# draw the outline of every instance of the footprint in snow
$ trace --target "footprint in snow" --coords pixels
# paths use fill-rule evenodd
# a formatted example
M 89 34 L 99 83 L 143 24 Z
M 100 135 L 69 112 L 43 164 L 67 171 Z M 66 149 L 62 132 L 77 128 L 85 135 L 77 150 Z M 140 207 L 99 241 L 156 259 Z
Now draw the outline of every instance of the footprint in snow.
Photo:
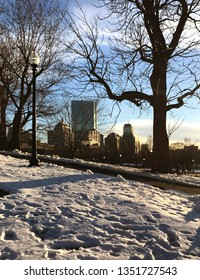
M 12 260 L 16 259 L 18 255 L 16 251 L 15 253 L 15 251 L 8 247 L 4 247 L 0 252 L 0 260 Z
M 80 198 L 84 200 L 90 200 L 87 194 L 83 193 L 80 193 Z
M 9 231 L 2 231 L 1 235 L 0 236 L 0 240 L 13 240 L 13 241 L 18 239 L 16 233 L 15 232 L 10 230 L 11 231 L 7 230 Z

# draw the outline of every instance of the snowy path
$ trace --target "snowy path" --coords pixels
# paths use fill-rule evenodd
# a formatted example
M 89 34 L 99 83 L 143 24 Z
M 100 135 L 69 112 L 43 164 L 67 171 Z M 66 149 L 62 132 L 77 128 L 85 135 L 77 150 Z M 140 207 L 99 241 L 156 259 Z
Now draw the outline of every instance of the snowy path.
M 115 178 L 98 174 L 93 174 L 90 170 L 84 172 L 44 163 L 41 167 L 27 168 L 27 161 L 0 155 L 0 189 L 11 192 L 11 194 L 0 198 L 0 259 L 200 259 L 200 196 L 183 195 L 167 191 L 162 191 L 141 183 L 127 180 L 120 176 Z
M 132 180 L 137 181 L 163 189 L 170 190 L 176 190 L 187 193 L 192 194 L 200 194 L 200 173 L 192 173 L 185 175 L 169 174 L 171 173 L 166 174 L 152 173 L 147 170 L 140 168 L 129 167 L 121 165 L 115 165 L 95 162 L 85 161 L 81 159 L 75 159 L 61 158 L 57 156 L 38 155 L 40 161 L 44 163 L 56 164 L 57 165 L 80 170 L 85 170 L 89 169 L 95 173 L 106 174 L 110 176 L 115 176 L 120 174 L 128 180 Z M 10 155 L 14 157 L 29 160 L 31 155 L 26 153 L 22 153 L 17 150 L 12 152 L 0 151 L 0 154 L 5 155 Z

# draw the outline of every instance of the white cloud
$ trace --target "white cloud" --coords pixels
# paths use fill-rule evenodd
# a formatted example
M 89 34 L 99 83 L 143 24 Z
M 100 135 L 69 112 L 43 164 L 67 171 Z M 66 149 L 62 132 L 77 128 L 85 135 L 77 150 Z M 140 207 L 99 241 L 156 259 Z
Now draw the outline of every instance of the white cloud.
M 184 141 L 185 138 L 190 138 L 191 140 L 191 144 L 199 145 L 200 147 L 200 127 L 199 123 L 195 122 L 191 122 L 187 121 L 188 122 L 183 122 L 179 128 L 172 134 L 171 141 L 175 142 Z
M 128 122 L 121 122 L 116 124 L 113 128 L 112 132 L 114 132 L 120 135 L 124 134 L 123 133 L 123 127 L 125 123 L 130 123 L 132 126 L 134 130 L 134 134 L 140 139 L 141 143 L 145 143 L 147 139 L 148 136 L 153 134 L 152 129 L 152 120 L 148 119 L 133 119 Z
M 199 123 L 189 122 L 190 121 L 186 121 L 182 123 L 172 135 L 170 138 L 170 142 L 184 142 L 184 139 L 187 138 L 191 139 L 191 144 L 199 145 L 200 147 L 200 127 Z M 145 143 L 146 142 L 149 135 L 153 135 L 152 123 L 152 119 L 132 119 L 127 123 L 129 123 L 133 126 L 134 130 L 134 134 L 140 139 L 141 143 Z M 123 133 L 123 127 L 126 122 L 122 122 L 118 123 L 113 127 L 112 132 L 114 132 L 120 135 L 124 134 Z

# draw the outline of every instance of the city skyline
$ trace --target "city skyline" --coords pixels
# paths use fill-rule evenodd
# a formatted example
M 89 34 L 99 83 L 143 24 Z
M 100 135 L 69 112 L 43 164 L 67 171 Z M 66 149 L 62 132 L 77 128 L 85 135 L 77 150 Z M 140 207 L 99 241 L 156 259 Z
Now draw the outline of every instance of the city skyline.
M 123 102 L 119 104 L 121 112 L 116 120 L 116 115 L 118 115 L 118 106 L 114 111 L 109 121 L 107 132 L 102 134 L 107 134 L 111 132 L 114 132 L 120 135 L 124 134 L 123 133 L 123 127 L 125 123 L 129 123 L 133 126 L 134 130 L 134 134 L 140 139 L 141 143 L 146 143 L 147 139 L 149 135 L 153 136 L 153 117 L 151 112 L 140 112 L 138 108 L 131 106 L 127 102 Z M 167 126 L 172 128 L 176 122 L 178 126 L 169 138 L 170 143 L 180 142 L 184 142 L 184 138 L 191 139 L 191 144 L 194 144 L 200 146 L 200 130 L 199 113 L 199 109 L 187 108 L 180 108 L 179 110 L 173 111 L 174 115 L 168 117 Z M 112 101 L 108 100 L 108 108 L 111 107 Z
M 70 101 L 87 101 L 96 103 L 97 116 L 98 128 L 99 132 L 106 136 L 111 132 L 115 132 L 121 136 L 123 133 L 123 128 L 124 124 L 129 123 L 133 126 L 134 130 L 134 134 L 139 138 L 141 143 L 145 144 L 149 135 L 153 137 L 153 119 L 152 112 L 141 111 L 136 107 L 132 105 L 125 101 L 120 103 L 119 102 L 117 106 L 113 106 L 113 101 L 108 99 L 101 104 L 101 100 L 95 98 L 95 102 L 93 96 L 92 94 L 91 99 L 88 94 L 87 98 L 82 97 L 73 99 Z M 177 110 L 171 111 L 175 114 L 172 116 L 170 115 L 168 116 L 167 127 L 172 127 L 176 123 L 177 128 L 175 130 L 169 138 L 169 144 L 179 142 L 185 142 L 185 139 L 190 140 L 189 142 L 200 147 L 200 132 L 199 109 L 193 107 L 191 108 L 185 108 L 183 107 Z M 113 108 L 113 110 L 112 115 L 109 115 L 107 111 L 112 109 Z M 119 106 L 121 111 L 119 115 Z M 103 111 L 101 107 L 105 107 Z M 105 109 L 105 117 L 103 115 Z M 98 108 L 100 105 L 100 109 Z
M 200 146 L 200 120 L 199 115 L 200 105 L 197 100 L 193 99 L 188 101 L 187 105 L 182 107 L 178 109 L 172 110 L 173 117 L 168 115 L 168 122 L 167 127 L 171 122 L 171 128 L 173 125 L 173 123 L 178 122 L 179 126 L 174 132 L 169 139 L 170 143 L 173 142 L 184 142 L 185 138 L 191 139 L 191 143 Z M 153 135 L 152 128 L 153 124 L 153 120 L 152 113 L 147 113 L 145 112 L 141 113 L 135 105 L 134 108 L 125 102 L 121 102 L 119 106 L 121 107 L 121 113 L 118 118 L 116 124 L 111 131 L 117 133 L 121 135 L 123 130 L 123 125 L 126 123 L 131 123 L 135 130 L 135 133 L 141 140 L 144 144 L 146 140 L 149 135 Z M 83 9 L 86 13 L 88 17 L 93 17 L 98 12 L 100 12 L 100 10 L 94 7 L 94 3 L 97 3 L 97 1 L 87 1 L 79 0 L 78 2 L 81 4 Z M 110 128 L 115 122 L 116 120 L 114 116 L 113 118 L 110 118 Z M 69 4 L 71 5 L 72 11 L 76 12 L 75 2 Z M 106 103 L 111 107 L 112 102 L 108 100 Z M 112 114 L 117 116 L 118 112 Z M 107 29 L 108 34 L 105 35 L 109 37 L 109 33 Z M 188 88 L 191 86 L 188 84 Z M 116 111 L 118 110 L 116 107 Z
M 123 121 L 123 117 L 122 116 L 122 120 L 116 123 L 116 124 L 111 131 L 121 135 L 123 134 L 123 125 L 126 123 L 130 123 L 134 128 L 134 134 L 139 137 L 141 143 L 145 143 L 146 142 L 149 135 L 153 135 L 152 131 L 153 127 L 152 121 L 149 117 L 149 119 L 135 118 L 130 119 L 127 121 Z M 184 121 L 180 126 L 172 135 L 169 139 L 170 143 L 183 142 L 184 142 L 186 138 L 192 144 L 198 145 L 200 148 L 200 132 L 199 123 L 188 120 L 189 121 Z
M 130 118 L 128 118 L 129 116 L 126 109 L 125 111 L 121 113 L 121 115 L 111 131 L 116 133 L 120 135 L 122 135 L 123 131 L 123 127 L 125 123 L 129 123 L 133 126 L 134 130 L 134 134 L 140 139 L 141 143 L 146 143 L 147 139 L 149 135 L 153 136 L 153 121 L 150 114 L 144 117 L 141 117 L 143 116 L 137 118 L 137 116 Z M 184 142 L 186 138 L 191 144 L 197 145 L 200 149 L 200 125 L 198 120 L 198 116 L 194 116 L 194 120 L 190 117 L 186 116 L 184 120 L 180 118 L 185 116 L 181 115 L 178 116 L 180 116 L 178 122 L 179 128 L 178 126 L 169 138 L 170 144 L 172 143 L 179 142 Z M 171 121 L 171 128 L 173 126 L 173 122 L 175 123 L 177 119 L 172 120 L 168 121 L 168 122 L 167 126 L 169 126 L 170 121 Z

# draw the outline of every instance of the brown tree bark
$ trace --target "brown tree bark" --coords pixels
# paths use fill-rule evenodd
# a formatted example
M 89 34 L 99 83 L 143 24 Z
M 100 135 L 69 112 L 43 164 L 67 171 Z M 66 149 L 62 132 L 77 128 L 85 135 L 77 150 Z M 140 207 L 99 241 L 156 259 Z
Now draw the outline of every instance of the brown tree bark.
M 166 101 L 164 97 L 159 95 L 155 97 L 155 100 L 153 110 L 154 115 L 153 120 L 153 157 L 152 168 L 152 172 L 156 172 L 157 171 L 165 173 L 170 172 L 170 158 L 169 145 L 169 141 L 168 136 L 166 130 Z
M 14 119 L 13 120 L 13 127 L 11 135 L 11 138 L 9 142 L 9 146 L 10 150 L 12 150 L 16 149 L 20 150 L 20 139 L 21 123 L 21 119 L 22 117 L 21 110 L 18 110 L 15 115 Z
M 6 108 L 8 100 L 4 97 L 4 93 L 2 90 L 0 93 L 1 94 L 0 101 L 0 149 L 5 149 L 7 148 L 7 144 L 6 129 Z M 2 87 L 1 89 L 3 89 Z
M 154 52 L 154 64 L 152 74 L 150 78 L 151 85 L 153 94 L 153 100 L 152 104 L 153 110 L 153 154 L 152 169 L 152 173 L 157 171 L 165 173 L 170 172 L 170 160 L 169 141 L 167 133 L 166 125 L 167 119 L 167 93 L 166 95 L 167 89 L 167 77 L 166 79 L 167 71 L 167 66 L 168 60 L 162 52 Z

